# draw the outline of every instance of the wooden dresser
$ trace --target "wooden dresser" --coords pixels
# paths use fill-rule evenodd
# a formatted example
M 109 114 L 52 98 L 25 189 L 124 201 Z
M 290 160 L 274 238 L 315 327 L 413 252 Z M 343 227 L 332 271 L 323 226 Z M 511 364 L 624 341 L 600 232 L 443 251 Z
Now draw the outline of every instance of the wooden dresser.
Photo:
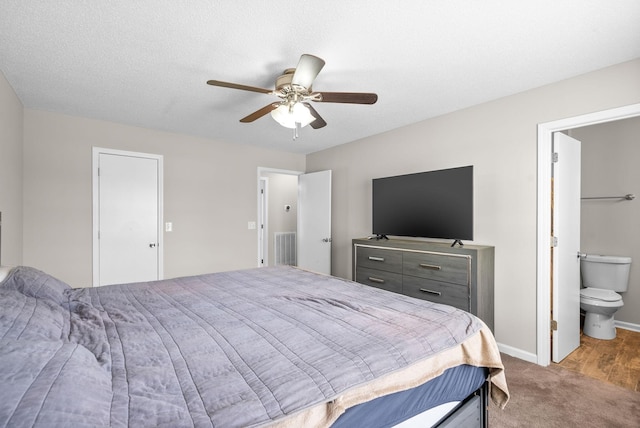
M 494 247 L 488 246 L 466 245 L 462 247 L 452 247 L 446 243 L 394 239 L 386 240 L 364 239 L 353 239 L 353 281 L 409 296 L 449 305 L 468 311 L 482 319 L 493 332 L 494 325 Z

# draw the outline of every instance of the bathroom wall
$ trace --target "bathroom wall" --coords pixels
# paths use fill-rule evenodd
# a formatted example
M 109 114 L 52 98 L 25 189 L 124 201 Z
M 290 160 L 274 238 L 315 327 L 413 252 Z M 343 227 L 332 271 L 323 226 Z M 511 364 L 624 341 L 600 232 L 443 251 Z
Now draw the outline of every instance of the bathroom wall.
M 572 130 L 569 134 L 582 142 L 582 196 L 616 196 L 631 193 L 637 195 L 635 200 L 583 200 L 581 206 L 581 252 L 586 253 L 629 256 L 633 258 L 628 292 L 623 293 L 624 306 L 615 315 L 616 321 L 631 324 L 640 330 L 640 164 L 640 117 L 636 117 Z
M 275 263 L 274 236 L 276 232 L 297 232 L 297 218 L 298 176 L 278 173 L 265 173 L 261 175 L 268 178 L 268 257 L 267 264 L 272 267 Z M 285 204 L 291 207 L 289 211 L 284 210 Z

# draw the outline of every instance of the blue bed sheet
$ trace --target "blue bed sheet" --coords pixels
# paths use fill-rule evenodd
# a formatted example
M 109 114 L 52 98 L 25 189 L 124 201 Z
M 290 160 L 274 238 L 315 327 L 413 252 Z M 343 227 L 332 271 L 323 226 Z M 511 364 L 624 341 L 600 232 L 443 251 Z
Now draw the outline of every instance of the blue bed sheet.
M 400 423 L 426 410 L 451 401 L 461 401 L 482 385 L 488 376 L 488 372 L 486 368 L 467 365 L 461 365 L 446 370 L 442 375 L 427 382 L 415 388 L 387 395 L 361 404 L 348 409 L 332 426 L 332 428 L 351 428 L 357 426 L 372 428 L 390 427 Z

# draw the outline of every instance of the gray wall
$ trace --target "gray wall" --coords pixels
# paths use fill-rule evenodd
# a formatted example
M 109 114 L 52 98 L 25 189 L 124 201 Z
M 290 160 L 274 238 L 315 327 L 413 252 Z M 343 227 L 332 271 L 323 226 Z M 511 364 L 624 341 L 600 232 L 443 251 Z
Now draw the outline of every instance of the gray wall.
M 640 102 L 640 63 L 639 59 L 435 118 L 307 156 L 307 171 L 333 169 L 332 231 L 333 245 L 333 274 L 351 278 L 351 239 L 371 234 L 371 179 L 377 177 L 474 164 L 475 184 L 474 243 L 496 246 L 495 282 L 495 332 L 498 342 L 532 354 L 536 354 L 536 322 L 537 176 L 537 124 L 543 123 Z
M 257 220 L 257 180 L 258 166 L 292 170 L 305 170 L 305 156 L 123 125 L 114 123 L 26 109 L 24 115 L 24 263 L 46 271 L 77 287 L 91 285 L 92 247 L 92 190 L 91 171 L 93 146 L 164 155 L 164 220 L 173 222 L 173 232 L 165 233 L 164 258 L 165 278 L 257 266 L 257 230 L 248 230 L 247 222 Z
M 22 149 L 23 131 L 23 106 L 2 73 L 0 71 L 0 212 L 2 212 L 2 230 L 0 254 L 0 262 L 4 265 L 18 265 L 22 263 L 23 243 L 22 239 L 23 221 L 23 157 Z
M 581 206 L 581 251 L 587 253 L 630 256 L 633 260 L 628 293 L 623 293 L 624 306 L 615 315 L 615 320 L 640 325 L 640 138 L 640 118 L 633 118 L 571 130 L 570 135 L 582 142 L 582 196 L 614 196 L 632 193 L 638 197 L 632 201 L 620 200 L 583 200 Z

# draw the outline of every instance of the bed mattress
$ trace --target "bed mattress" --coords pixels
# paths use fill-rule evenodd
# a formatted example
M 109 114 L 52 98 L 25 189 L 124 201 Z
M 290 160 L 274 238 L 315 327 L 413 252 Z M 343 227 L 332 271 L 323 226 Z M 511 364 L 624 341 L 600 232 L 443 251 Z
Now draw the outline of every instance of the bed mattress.
M 5 385 L 0 392 L 0 419 L 28 421 L 27 425 L 49 425 L 63 422 L 70 425 L 143 426 L 243 426 L 330 426 L 346 409 L 384 395 L 416 387 L 461 364 L 488 368 L 492 374 L 493 396 L 499 406 L 507 402 L 508 394 L 497 347 L 489 330 L 479 319 L 464 311 L 376 289 L 345 280 L 288 267 L 273 267 L 195 276 L 152 282 L 60 291 L 59 284 L 42 272 L 20 269 L 11 272 L 0 288 L 4 291 L 0 357 L 0 381 Z M 27 333 L 29 323 L 53 331 Z M 34 312 L 49 318 L 42 322 L 34 322 Z M 10 294 L 21 288 L 21 298 Z M 88 382 L 73 382 L 80 375 Z

